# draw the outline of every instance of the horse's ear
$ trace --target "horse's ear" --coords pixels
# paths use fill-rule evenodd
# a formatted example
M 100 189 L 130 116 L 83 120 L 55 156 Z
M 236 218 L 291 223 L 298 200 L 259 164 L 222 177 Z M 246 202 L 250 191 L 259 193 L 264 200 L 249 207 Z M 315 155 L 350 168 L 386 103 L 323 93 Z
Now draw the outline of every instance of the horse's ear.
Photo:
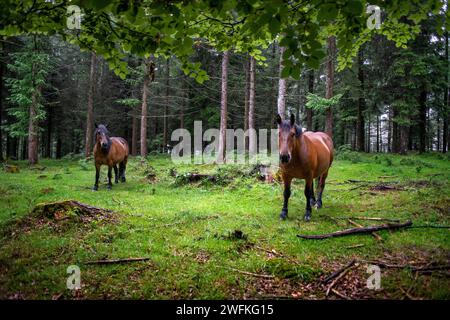
M 277 113 L 276 122 L 279 126 L 280 125 L 282 121 L 282 119 L 279 113 L 278 115 Z
M 94 123 L 96 130 L 98 128 L 98 124 L 96 123 Z
M 298 137 L 302 134 L 303 130 L 301 126 L 299 125 L 295 125 L 295 136 Z
M 290 119 L 290 123 L 292 127 L 295 123 L 295 115 L 292 113 L 291 112 Z

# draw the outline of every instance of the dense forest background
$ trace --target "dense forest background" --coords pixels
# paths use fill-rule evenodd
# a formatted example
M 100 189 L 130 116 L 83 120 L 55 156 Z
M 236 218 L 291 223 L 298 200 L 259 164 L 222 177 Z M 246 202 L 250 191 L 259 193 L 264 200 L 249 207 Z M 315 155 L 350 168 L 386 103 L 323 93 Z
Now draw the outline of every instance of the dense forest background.
M 299 80 L 280 78 L 282 48 L 275 42 L 262 52 L 266 61 L 256 61 L 248 55 L 229 52 L 224 54 L 199 41 L 195 43 L 195 55 L 190 58 L 208 72 L 209 79 L 201 84 L 183 74 L 180 63 L 175 57 L 142 59 L 131 55 L 127 57 L 129 73 L 124 81 L 110 70 L 103 57 L 90 52 L 82 51 L 76 46 L 63 41 L 60 37 L 32 35 L 0 39 L 0 114 L 1 118 L 0 155 L 2 159 L 28 159 L 33 152 L 39 157 L 60 158 L 66 155 L 89 155 L 92 145 L 94 123 L 105 123 L 113 135 L 125 137 L 129 141 L 133 155 L 167 151 L 172 130 L 184 127 L 192 132 L 194 120 L 203 120 L 203 129 L 219 128 L 224 104 L 228 128 L 249 128 L 249 123 L 256 128 L 275 128 L 275 116 L 279 110 L 285 110 L 285 114 L 295 113 L 303 126 L 310 130 L 324 131 L 328 116 L 332 124 L 335 147 L 368 152 L 386 152 L 405 153 L 410 150 L 422 152 L 433 151 L 446 152 L 449 148 L 449 105 L 448 30 L 440 37 L 436 23 L 444 18 L 439 15 L 429 15 L 428 19 L 422 22 L 420 35 L 403 47 L 396 47 L 393 42 L 380 35 L 376 36 L 362 47 L 352 67 L 335 73 L 330 82 L 330 65 L 334 72 L 336 52 L 330 49 L 318 70 L 303 69 Z M 37 141 L 32 142 L 38 148 L 30 153 L 30 131 Z M 226 99 L 224 103 L 223 80 L 226 71 Z M 324 99 L 331 88 L 335 99 Z

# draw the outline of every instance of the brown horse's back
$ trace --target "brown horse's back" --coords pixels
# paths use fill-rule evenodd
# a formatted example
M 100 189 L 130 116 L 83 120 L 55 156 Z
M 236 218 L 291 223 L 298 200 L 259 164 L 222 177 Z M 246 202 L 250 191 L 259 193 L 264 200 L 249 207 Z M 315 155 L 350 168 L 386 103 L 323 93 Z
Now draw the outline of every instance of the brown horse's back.
M 317 156 L 317 167 L 314 173 L 314 178 L 319 176 L 328 170 L 331 165 L 333 161 L 333 150 L 334 148 L 332 140 L 329 135 L 323 132 L 315 132 L 307 131 L 303 133 L 306 136 L 314 149 Z

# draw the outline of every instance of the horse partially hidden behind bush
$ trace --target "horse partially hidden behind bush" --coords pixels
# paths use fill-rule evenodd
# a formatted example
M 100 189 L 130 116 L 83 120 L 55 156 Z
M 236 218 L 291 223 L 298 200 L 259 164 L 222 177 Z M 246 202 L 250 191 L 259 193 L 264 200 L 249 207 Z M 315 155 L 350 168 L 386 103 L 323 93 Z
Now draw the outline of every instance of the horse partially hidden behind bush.
M 122 182 L 126 182 L 125 172 L 126 170 L 127 160 L 129 153 L 129 147 L 127 141 L 120 137 L 109 137 L 109 133 L 105 125 L 100 124 L 100 125 L 95 124 L 95 134 L 94 138 L 95 142 L 94 149 L 94 157 L 96 172 L 95 183 L 93 188 L 94 192 L 98 190 L 98 184 L 101 165 L 108 165 L 108 189 L 112 189 L 111 177 L 112 179 L 112 169 L 114 169 L 115 175 L 115 183 L 118 183 L 119 176 Z M 116 167 L 118 163 L 119 168 Z
M 305 179 L 305 188 L 304 192 L 306 199 L 306 211 L 304 217 L 305 221 L 309 221 L 311 217 L 311 206 L 316 204 L 317 208 L 322 208 L 322 195 L 329 169 L 333 160 L 333 141 L 326 133 L 320 132 L 303 132 L 301 127 L 295 123 L 295 116 L 291 114 L 290 121 L 281 119 L 279 114 L 277 120 L 279 131 L 279 148 L 281 175 L 284 183 L 284 204 L 280 215 L 280 219 L 286 219 L 288 214 L 288 201 L 291 194 L 291 183 L 293 178 Z M 318 178 L 317 201 L 314 194 L 313 183 L 313 178 Z

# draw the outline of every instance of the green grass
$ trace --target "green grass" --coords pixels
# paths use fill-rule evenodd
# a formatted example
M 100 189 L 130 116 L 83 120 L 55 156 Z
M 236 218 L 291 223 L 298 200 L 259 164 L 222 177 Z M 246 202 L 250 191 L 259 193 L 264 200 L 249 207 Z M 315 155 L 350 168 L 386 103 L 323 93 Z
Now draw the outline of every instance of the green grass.
M 50 299 L 61 293 L 63 298 L 104 299 L 161 299 L 174 298 L 213 299 L 274 296 L 290 296 L 308 284 L 317 284 L 320 277 L 331 272 L 351 259 L 384 260 L 401 263 L 412 262 L 449 261 L 450 238 L 449 229 L 420 228 L 379 232 L 382 242 L 369 235 L 358 235 L 322 240 L 297 239 L 296 234 L 318 234 L 352 227 L 342 220 L 338 224 L 332 218 L 343 216 L 389 217 L 403 220 L 412 219 L 415 225 L 449 225 L 450 166 L 448 157 L 436 154 L 400 156 L 359 154 L 355 157 L 346 155 L 335 161 L 331 169 L 323 198 L 324 208 L 314 212 L 309 224 L 302 220 L 304 209 L 303 181 L 295 181 L 289 207 L 289 218 L 286 222 L 277 220 L 282 204 L 282 185 L 262 183 L 249 174 L 251 167 L 227 165 L 219 169 L 212 165 L 173 165 L 168 157 L 155 156 L 146 161 L 132 159 L 128 165 L 127 183 L 114 185 L 112 191 L 106 191 L 106 167 L 102 170 L 100 190 L 93 193 L 94 169 L 92 162 L 69 160 L 41 160 L 44 170 L 32 170 L 19 161 L 20 173 L 0 172 L 0 298 Z M 359 274 L 354 276 L 365 296 L 371 298 L 403 298 L 407 290 L 410 296 L 437 299 L 450 299 L 450 282 L 447 273 L 416 274 L 408 269 L 382 269 L 382 291 L 363 289 L 367 276 L 362 268 Z M 75 199 L 88 204 L 117 211 L 119 218 L 117 222 L 100 222 L 54 221 L 25 219 L 37 203 L 62 200 Z M 180 176 L 188 172 L 219 173 L 219 181 L 189 184 L 174 178 L 169 172 L 174 168 Z M 82 289 L 75 293 L 66 288 L 67 266 L 80 265 Z M 83 263 L 90 260 L 124 258 L 128 257 L 150 257 L 150 262 L 108 265 L 88 265 Z M 317 285 L 303 297 L 325 298 L 323 290 Z M 378 191 L 370 188 L 382 183 L 395 186 L 396 190 Z M 275 276 L 272 280 L 247 275 L 235 270 Z M 240 239 L 233 236 L 235 230 L 241 230 L 246 238 Z M 350 296 L 354 290 L 341 286 L 339 290 Z M 369 181 L 365 183 L 347 183 L 348 179 Z M 371 221 L 357 221 L 368 226 Z M 364 245 L 356 248 L 347 248 L 354 245 Z

